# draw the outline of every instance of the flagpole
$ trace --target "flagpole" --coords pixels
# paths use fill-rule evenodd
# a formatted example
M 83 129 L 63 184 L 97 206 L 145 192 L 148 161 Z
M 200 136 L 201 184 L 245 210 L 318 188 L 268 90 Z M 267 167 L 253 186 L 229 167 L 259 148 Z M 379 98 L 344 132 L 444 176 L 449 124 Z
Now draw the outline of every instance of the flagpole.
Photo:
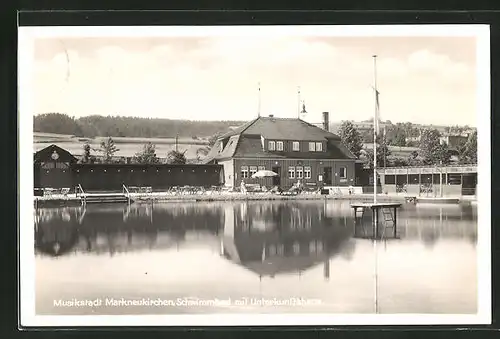
M 373 164 L 374 170 L 374 204 L 378 203 L 377 202 L 377 144 L 379 103 L 378 100 L 377 77 L 376 66 L 376 61 L 377 55 L 373 55 L 374 65 L 374 79 L 375 101 L 375 107 L 373 124 L 374 128 L 374 145 L 373 150 L 374 154 L 373 158 L 374 162 Z M 378 314 L 378 257 L 377 248 L 378 226 L 378 209 L 374 207 L 375 214 L 373 214 L 374 218 L 373 222 L 375 227 L 373 228 L 375 231 L 373 244 L 374 252 L 374 258 L 375 262 L 374 267 L 374 302 L 375 314 Z
M 259 81 L 258 86 L 258 117 L 260 117 L 261 111 L 261 86 Z
M 377 84 L 376 61 L 377 55 L 373 55 L 374 65 L 374 80 L 375 102 L 375 107 L 373 123 L 374 130 L 373 149 L 373 169 L 374 179 L 373 183 L 374 187 L 374 195 L 373 199 L 375 204 L 377 201 L 377 149 L 378 115 L 378 99 Z
M 298 93 L 297 91 L 298 97 L 298 101 L 297 106 L 298 104 L 297 111 L 297 118 L 300 119 L 300 101 L 301 103 L 300 96 L 300 86 L 298 86 Z
M 374 79 L 373 84 L 375 92 L 375 110 L 373 118 L 373 203 L 376 204 L 377 202 L 377 145 L 378 123 L 378 104 L 377 77 L 377 56 L 374 54 L 373 59 Z M 373 234 L 373 247 L 375 263 L 374 268 L 375 269 L 374 276 L 374 300 L 375 314 L 379 313 L 378 312 L 378 269 L 377 264 L 378 260 L 377 255 L 377 248 L 378 226 L 378 209 L 374 207 L 374 211 L 373 218 L 374 227 L 373 227 L 375 234 Z

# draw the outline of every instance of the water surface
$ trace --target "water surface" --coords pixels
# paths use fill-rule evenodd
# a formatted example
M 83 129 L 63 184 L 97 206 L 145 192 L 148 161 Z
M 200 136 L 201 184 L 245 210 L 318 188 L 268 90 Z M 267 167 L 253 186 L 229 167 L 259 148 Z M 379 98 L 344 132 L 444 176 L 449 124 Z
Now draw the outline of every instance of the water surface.
M 398 213 L 397 239 L 393 239 L 391 230 L 378 242 L 366 238 L 371 228 L 354 224 L 349 202 L 343 201 L 256 201 L 252 202 L 219 202 L 89 205 L 85 208 L 44 208 L 35 212 L 36 296 L 36 314 L 184 314 L 232 312 L 257 313 L 432 313 L 473 314 L 477 312 L 477 267 L 476 260 L 477 224 L 476 207 L 456 205 L 406 205 Z

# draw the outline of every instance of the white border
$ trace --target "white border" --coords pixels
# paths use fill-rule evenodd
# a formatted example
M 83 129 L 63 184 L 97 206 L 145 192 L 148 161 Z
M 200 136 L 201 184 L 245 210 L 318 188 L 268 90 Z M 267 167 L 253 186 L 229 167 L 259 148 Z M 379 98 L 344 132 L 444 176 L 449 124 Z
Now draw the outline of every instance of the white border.
M 204 27 L 200 26 L 134 27 L 19 27 L 18 51 L 19 69 L 19 158 L 20 242 L 21 326 L 124 326 L 169 326 L 306 325 L 453 325 L 491 324 L 491 210 L 490 187 L 491 182 L 490 141 L 490 34 L 488 25 L 383 25 L 379 26 L 258 26 Z M 478 263 L 478 315 L 460 315 L 406 314 L 384 315 L 304 314 L 274 315 L 239 315 L 233 314 L 199 315 L 138 316 L 35 316 L 35 278 L 33 212 L 33 167 L 32 163 L 33 147 L 33 108 L 32 104 L 33 96 L 32 79 L 34 60 L 34 39 L 55 37 L 150 37 L 215 36 L 302 36 L 371 37 L 477 37 L 477 74 L 478 152 L 478 241 L 477 245 Z

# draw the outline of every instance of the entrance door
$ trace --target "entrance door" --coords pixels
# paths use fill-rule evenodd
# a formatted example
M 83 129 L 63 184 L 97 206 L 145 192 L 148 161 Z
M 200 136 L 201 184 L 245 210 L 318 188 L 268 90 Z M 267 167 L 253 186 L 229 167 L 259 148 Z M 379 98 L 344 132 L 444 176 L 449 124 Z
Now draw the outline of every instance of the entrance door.
M 332 185 L 332 168 L 330 167 L 324 167 L 323 170 L 323 179 L 324 185 L 328 186 Z
M 273 177 L 272 180 L 273 187 L 274 186 L 280 186 L 281 182 L 281 171 L 280 167 L 272 167 L 272 171 L 278 174 L 278 175 Z

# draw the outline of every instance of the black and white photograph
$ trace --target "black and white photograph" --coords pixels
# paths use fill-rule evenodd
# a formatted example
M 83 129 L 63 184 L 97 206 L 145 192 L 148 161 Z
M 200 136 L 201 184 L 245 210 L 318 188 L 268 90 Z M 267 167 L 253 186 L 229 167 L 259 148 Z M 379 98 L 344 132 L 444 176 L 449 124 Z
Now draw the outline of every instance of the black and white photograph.
M 19 27 L 19 154 L 21 326 L 97 326 L 334 325 L 491 324 L 490 80 L 489 27 L 482 25 L 446 25 L 354 26 L 253 26 Z

